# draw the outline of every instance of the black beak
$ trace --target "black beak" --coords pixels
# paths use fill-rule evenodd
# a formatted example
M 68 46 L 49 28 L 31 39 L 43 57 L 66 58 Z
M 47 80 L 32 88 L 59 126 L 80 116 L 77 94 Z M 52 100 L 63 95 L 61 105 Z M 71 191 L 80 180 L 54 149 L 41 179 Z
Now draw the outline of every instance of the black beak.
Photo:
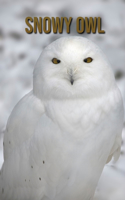
M 72 86 L 74 82 L 74 81 L 73 77 L 72 78 L 72 75 L 70 80 Z

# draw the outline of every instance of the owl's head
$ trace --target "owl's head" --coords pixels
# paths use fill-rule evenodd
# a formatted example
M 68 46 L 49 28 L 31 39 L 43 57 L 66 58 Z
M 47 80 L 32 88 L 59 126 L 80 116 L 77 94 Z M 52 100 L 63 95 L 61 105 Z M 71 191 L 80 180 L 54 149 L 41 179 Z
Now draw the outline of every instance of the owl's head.
M 58 99 L 83 98 L 90 98 L 107 93 L 115 85 L 115 81 L 113 73 L 108 62 L 103 54 L 99 48 L 93 43 L 86 38 L 73 36 L 74 37 L 63 37 L 53 42 L 44 49 L 40 56 L 38 60 L 34 71 L 33 84 L 33 91 L 36 96 L 41 99 L 55 98 Z

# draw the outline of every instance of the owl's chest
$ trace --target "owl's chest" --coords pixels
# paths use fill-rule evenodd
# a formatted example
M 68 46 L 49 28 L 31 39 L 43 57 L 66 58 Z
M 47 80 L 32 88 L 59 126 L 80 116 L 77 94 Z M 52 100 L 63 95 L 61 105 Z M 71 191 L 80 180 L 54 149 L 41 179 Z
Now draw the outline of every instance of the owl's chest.
M 72 133 L 77 131 L 77 134 L 79 131 L 79 134 L 83 134 L 83 130 L 84 132 L 92 129 L 96 126 L 106 117 L 107 113 L 106 111 L 105 113 L 103 106 L 103 102 L 99 101 L 94 101 L 96 100 L 90 101 L 85 100 L 81 99 L 83 100 L 78 100 L 58 101 L 52 101 L 52 100 L 46 104 L 46 112 L 49 118 L 51 118 L 61 129 L 62 130 L 66 132 L 72 132 Z

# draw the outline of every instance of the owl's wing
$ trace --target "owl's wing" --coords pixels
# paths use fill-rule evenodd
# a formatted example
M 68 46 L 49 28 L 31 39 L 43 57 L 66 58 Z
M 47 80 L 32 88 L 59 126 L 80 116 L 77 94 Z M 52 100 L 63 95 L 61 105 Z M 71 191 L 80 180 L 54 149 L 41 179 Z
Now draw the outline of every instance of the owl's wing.
M 34 130 L 38 121 L 40 117 L 44 112 L 44 107 L 42 103 L 38 98 L 33 95 L 32 91 L 23 97 L 15 107 L 12 112 L 9 118 L 4 136 L 4 160 L 6 160 L 13 150 L 20 146 L 20 145 L 31 137 L 34 132 Z
M 40 158 L 40 152 L 38 152 L 38 147 L 34 140 L 34 136 L 37 141 L 37 136 L 35 136 L 36 128 L 45 116 L 44 107 L 41 100 L 34 96 L 32 91 L 24 97 L 16 106 L 12 112 L 9 118 L 4 138 L 4 162 L 2 168 L 0 172 L 0 200 L 29 200 L 39 199 L 43 196 L 45 184 L 44 181 L 44 175 L 46 171 L 46 164 L 44 168 L 44 160 L 42 162 L 43 168 L 38 166 L 36 160 L 39 162 Z M 39 148 L 42 149 L 42 153 L 44 153 L 44 148 Z M 41 130 L 40 133 L 41 135 Z
M 115 140 L 114 144 L 112 148 L 109 156 L 107 160 L 107 164 L 108 163 L 111 161 L 112 157 L 114 157 L 114 161 L 117 161 L 120 155 L 121 146 L 122 136 L 121 135 L 117 135 L 117 136 Z

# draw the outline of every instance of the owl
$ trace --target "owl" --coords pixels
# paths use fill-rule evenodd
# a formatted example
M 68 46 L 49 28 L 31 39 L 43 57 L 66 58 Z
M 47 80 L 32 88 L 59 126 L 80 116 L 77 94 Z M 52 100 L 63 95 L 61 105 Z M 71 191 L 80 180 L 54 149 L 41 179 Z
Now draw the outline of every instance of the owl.
M 63 37 L 53 42 L 46 47 L 41 54 L 36 64 L 33 75 L 33 89 L 27 95 L 23 97 L 15 107 L 9 117 L 4 138 L 4 162 L 0 174 L 0 200 L 92 200 L 97 184 L 105 164 L 113 158 L 118 159 L 121 145 L 121 136 L 123 124 L 123 104 L 120 92 L 116 84 L 112 69 L 105 56 L 97 46 L 87 39 L 82 37 L 73 36 L 71 37 Z

